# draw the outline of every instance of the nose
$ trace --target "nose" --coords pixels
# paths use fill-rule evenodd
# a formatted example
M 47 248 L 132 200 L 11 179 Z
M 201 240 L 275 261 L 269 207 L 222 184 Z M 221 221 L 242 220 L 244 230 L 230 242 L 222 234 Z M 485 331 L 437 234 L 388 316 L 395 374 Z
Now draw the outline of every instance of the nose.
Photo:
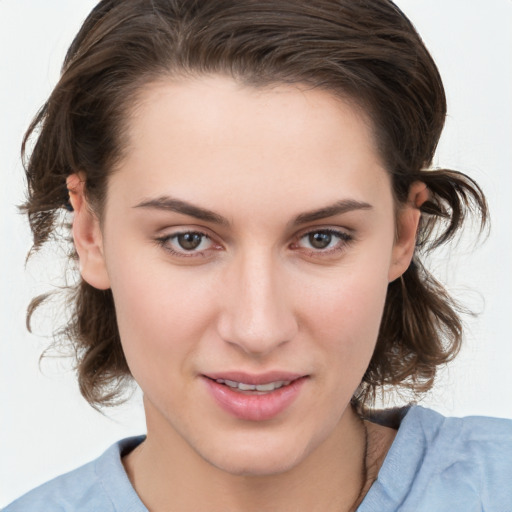
M 230 269 L 226 271 L 225 287 L 221 288 L 224 295 L 222 301 L 224 305 L 219 321 L 219 333 L 223 340 L 238 347 L 244 352 L 253 356 L 263 357 L 271 353 L 277 348 L 293 339 L 299 329 L 293 307 L 293 296 L 282 267 L 275 258 L 258 250 L 258 254 L 253 254 L 233 263 Z

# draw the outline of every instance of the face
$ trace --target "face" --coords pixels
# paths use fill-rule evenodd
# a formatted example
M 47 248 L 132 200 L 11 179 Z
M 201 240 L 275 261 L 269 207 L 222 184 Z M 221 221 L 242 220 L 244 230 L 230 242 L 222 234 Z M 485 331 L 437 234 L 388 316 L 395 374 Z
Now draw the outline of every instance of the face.
M 417 218 L 406 209 L 396 220 L 390 180 L 375 150 L 368 122 L 362 113 L 324 91 L 288 86 L 260 89 L 239 85 L 228 78 L 209 77 L 191 81 L 163 81 L 147 86 L 129 121 L 129 140 L 125 158 L 110 179 L 101 228 L 94 222 L 76 220 L 75 239 L 81 259 L 83 277 L 97 288 L 112 288 L 124 352 L 131 370 L 144 393 L 149 436 L 173 436 L 208 463 L 234 474 L 267 474 L 291 469 L 319 449 L 337 432 L 350 410 L 348 404 L 366 369 L 375 346 L 388 283 L 406 270 L 412 251 Z

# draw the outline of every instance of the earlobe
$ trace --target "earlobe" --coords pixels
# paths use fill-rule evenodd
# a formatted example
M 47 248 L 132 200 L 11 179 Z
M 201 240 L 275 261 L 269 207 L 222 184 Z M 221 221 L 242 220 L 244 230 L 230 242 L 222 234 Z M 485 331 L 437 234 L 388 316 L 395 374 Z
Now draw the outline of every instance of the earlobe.
M 75 247 L 79 257 L 80 265 L 80 272 L 83 279 L 93 287 L 104 290 L 110 288 L 110 283 L 104 258 L 102 233 L 100 227 L 99 219 L 90 207 L 85 196 L 85 175 L 80 173 L 70 175 L 67 179 L 67 186 L 69 193 L 69 198 L 73 211 L 73 220 L 72 231 Z
M 429 192 L 427 186 L 421 182 L 414 182 L 410 188 L 407 202 L 401 209 L 396 219 L 397 225 L 397 233 L 395 242 L 393 248 L 392 259 L 389 271 L 388 281 L 392 282 L 403 274 L 409 266 L 413 257 L 416 244 L 417 232 L 421 215 L 420 207 L 429 197 Z

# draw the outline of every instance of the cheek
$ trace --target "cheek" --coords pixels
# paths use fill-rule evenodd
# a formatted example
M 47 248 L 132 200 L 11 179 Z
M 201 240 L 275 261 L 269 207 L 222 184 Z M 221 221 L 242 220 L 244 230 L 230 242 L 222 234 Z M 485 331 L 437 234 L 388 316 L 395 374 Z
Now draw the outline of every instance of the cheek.
M 372 355 L 376 342 L 381 321 L 386 295 L 388 283 L 383 270 L 375 272 L 363 270 L 359 271 L 354 270 L 338 280 L 331 280 L 335 283 L 312 291 L 308 294 L 309 312 L 309 322 L 305 321 L 311 331 L 315 332 L 314 338 L 320 341 L 327 353 L 331 354 L 344 373 L 362 376 Z
M 168 369 L 171 364 L 180 371 L 187 361 L 187 355 L 194 351 L 202 336 L 212 314 L 212 304 L 205 299 L 213 295 L 204 289 L 206 285 L 182 272 L 173 272 L 170 266 L 163 261 L 153 261 L 141 255 L 140 257 L 120 258 L 112 254 L 112 261 L 116 262 L 109 272 L 121 340 L 126 359 L 134 377 L 139 383 Z
M 312 340 L 308 347 L 308 353 L 313 355 L 312 359 L 319 362 L 315 374 L 317 383 L 322 392 L 315 396 L 314 404 L 310 408 L 311 418 L 327 418 L 321 431 L 326 435 L 335 427 L 361 382 L 373 354 L 379 330 L 387 289 L 387 281 L 382 275 L 382 271 L 371 273 L 364 270 L 360 272 L 353 268 L 350 273 L 344 273 L 338 277 L 336 285 L 318 286 L 316 292 L 308 293 L 309 315 L 303 318 L 302 324 L 307 331 L 307 339 Z

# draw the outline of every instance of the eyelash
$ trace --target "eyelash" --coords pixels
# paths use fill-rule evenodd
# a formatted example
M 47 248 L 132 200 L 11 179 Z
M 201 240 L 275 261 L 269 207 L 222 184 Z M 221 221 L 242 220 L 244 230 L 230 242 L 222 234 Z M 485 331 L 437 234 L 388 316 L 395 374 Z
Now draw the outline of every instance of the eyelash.
M 323 234 L 338 238 L 338 242 L 334 247 L 326 249 L 303 249 L 309 257 L 327 256 L 335 254 L 344 250 L 355 239 L 352 235 L 344 231 L 330 228 L 318 228 L 299 234 L 289 246 L 293 248 L 299 248 L 298 243 L 302 240 L 315 234 Z M 198 235 L 202 237 L 201 244 L 205 238 L 211 241 L 212 246 L 216 245 L 208 234 L 200 231 L 188 230 L 159 237 L 155 239 L 156 244 L 161 247 L 173 256 L 185 258 L 196 257 L 208 257 L 210 250 L 217 250 L 221 247 L 219 243 L 215 248 L 210 247 L 201 251 L 192 250 L 188 251 L 186 249 L 176 250 L 169 244 L 173 240 L 177 240 L 178 237 L 186 235 Z
M 156 238 L 155 240 L 158 245 L 173 256 L 186 258 L 195 257 L 207 257 L 207 251 L 212 250 L 211 248 L 200 251 L 196 251 L 192 250 L 188 251 L 185 248 L 179 251 L 172 248 L 171 242 L 181 236 L 188 235 L 198 235 L 202 237 L 201 244 L 202 244 L 204 239 L 208 239 L 212 241 L 212 245 L 215 245 L 210 236 L 205 233 L 200 231 L 189 230 L 171 234 Z
M 317 228 L 300 234 L 291 245 L 293 246 L 297 245 L 299 241 L 316 234 L 326 234 L 338 238 L 338 241 L 334 247 L 326 249 L 305 249 L 307 255 L 313 257 L 317 256 L 324 257 L 336 254 L 345 250 L 350 243 L 354 241 L 354 237 L 345 231 L 329 228 Z

